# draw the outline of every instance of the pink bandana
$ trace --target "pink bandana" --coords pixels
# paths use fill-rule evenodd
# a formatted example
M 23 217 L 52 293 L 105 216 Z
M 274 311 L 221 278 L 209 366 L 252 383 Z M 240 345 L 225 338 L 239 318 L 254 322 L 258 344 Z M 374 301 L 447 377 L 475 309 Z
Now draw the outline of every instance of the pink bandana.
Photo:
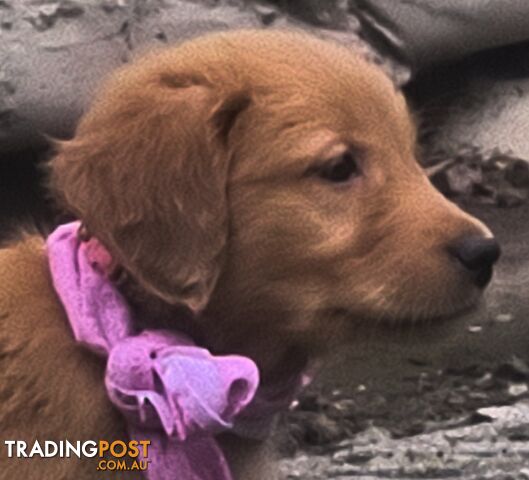
M 168 330 L 145 330 L 137 333 L 126 301 L 113 286 L 104 273 L 111 259 L 108 253 L 95 239 L 82 243 L 78 237 L 79 221 L 58 227 L 47 240 L 47 248 L 53 284 L 67 314 L 75 339 L 96 353 L 108 357 L 105 382 L 109 398 L 127 419 L 131 439 L 150 440 L 147 476 L 150 480 L 231 480 L 232 476 L 224 456 L 213 435 L 233 427 L 234 419 L 253 399 L 259 383 L 258 369 L 251 359 L 240 356 L 212 356 L 208 350 L 198 347 L 186 336 Z M 281 395 L 281 402 L 271 401 L 258 417 L 269 419 L 269 415 L 288 404 L 297 390 L 298 381 L 295 388 L 287 388 L 288 395 Z

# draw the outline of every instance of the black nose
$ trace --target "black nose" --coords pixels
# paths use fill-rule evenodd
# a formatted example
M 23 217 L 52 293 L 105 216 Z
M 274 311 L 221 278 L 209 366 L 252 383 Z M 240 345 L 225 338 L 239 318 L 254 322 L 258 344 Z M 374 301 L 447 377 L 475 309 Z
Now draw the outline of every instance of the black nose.
M 494 238 L 487 238 L 479 236 L 469 236 L 457 240 L 454 244 L 449 247 L 449 251 L 466 269 L 471 275 L 471 277 L 476 286 L 483 288 L 488 284 L 492 276 L 492 268 L 494 264 L 500 256 L 501 252 L 500 248 L 497 242 Z

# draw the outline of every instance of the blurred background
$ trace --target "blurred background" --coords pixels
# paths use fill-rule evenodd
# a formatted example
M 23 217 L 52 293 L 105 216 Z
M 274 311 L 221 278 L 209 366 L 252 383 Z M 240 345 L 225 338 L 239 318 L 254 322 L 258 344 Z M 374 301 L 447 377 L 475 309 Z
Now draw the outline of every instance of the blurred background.
M 146 51 L 212 31 L 239 28 L 301 28 L 356 49 L 383 68 L 398 87 L 403 89 L 416 114 L 423 163 L 433 183 L 446 195 L 486 222 L 498 237 L 504 252 L 481 310 L 457 323 L 401 331 L 379 332 L 335 354 L 318 380 L 282 420 L 284 434 L 277 437 L 284 472 L 290 478 L 388 478 L 529 479 L 529 164 L 529 2 L 525 0 L 181 0 L 0 0 L 0 239 L 4 240 L 22 226 L 36 226 L 45 234 L 60 218 L 45 190 L 44 164 L 50 153 L 48 138 L 69 138 L 101 79 L 110 71 Z

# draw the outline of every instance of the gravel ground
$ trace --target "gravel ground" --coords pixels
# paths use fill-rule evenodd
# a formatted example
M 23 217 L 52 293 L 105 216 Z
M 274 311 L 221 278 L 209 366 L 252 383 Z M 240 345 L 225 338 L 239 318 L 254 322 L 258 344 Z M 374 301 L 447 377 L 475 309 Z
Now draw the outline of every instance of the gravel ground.
M 529 402 L 520 402 L 513 406 L 482 408 L 476 413 L 481 416 L 479 425 L 456 428 L 444 428 L 428 433 L 395 440 L 386 429 L 371 427 L 351 439 L 344 440 L 335 445 L 324 455 L 299 454 L 292 459 L 284 460 L 281 465 L 286 478 L 306 480 L 328 478 L 380 479 L 385 478 L 412 479 L 465 479 L 469 480 L 488 479 L 500 480 L 529 479 Z

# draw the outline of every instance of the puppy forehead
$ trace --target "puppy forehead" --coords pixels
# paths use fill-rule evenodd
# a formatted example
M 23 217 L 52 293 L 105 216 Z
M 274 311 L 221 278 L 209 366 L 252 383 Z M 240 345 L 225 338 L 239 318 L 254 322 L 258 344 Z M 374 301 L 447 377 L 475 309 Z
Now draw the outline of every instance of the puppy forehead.
M 258 159 L 261 173 L 266 169 L 299 169 L 317 157 L 328 156 L 329 152 L 351 145 L 362 149 L 383 151 L 389 156 L 411 154 L 414 142 L 414 128 L 403 97 L 395 88 L 389 79 L 376 67 L 352 54 L 337 52 L 335 58 L 329 55 L 323 57 L 320 62 L 306 63 L 292 60 L 286 69 L 288 74 L 269 68 L 269 75 L 259 76 L 255 103 L 247 117 L 246 135 L 254 150 L 258 146 L 263 155 L 247 155 L 250 159 L 244 170 L 251 169 L 251 158 Z
M 370 66 L 360 62 L 357 69 L 350 65 L 345 65 L 340 68 L 329 66 L 325 70 L 313 71 L 298 71 L 297 81 L 283 82 L 273 79 L 269 81 L 268 94 L 258 106 L 267 114 L 271 122 L 282 123 L 290 126 L 295 124 L 320 125 L 332 130 L 345 137 L 354 136 L 360 144 L 363 139 L 368 140 L 372 135 L 381 134 L 385 137 L 393 135 L 398 136 L 413 128 L 404 97 L 392 85 L 381 72 L 370 71 Z M 302 81 L 303 75 L 307 75 L 306 81 Z
M 406 110 L 392 82 L 379 67 L 368 61 L 357 51 L 330 40 L 324 40 L 301 32 L 278 30 L 244 30 L 215 34 L 188 43 L 179 48 L 177 63 L 185 70 L 200 71 L 211 81 L 228 90 L 240 88 L 253 90 L 256 96 L 264 95 L 263 102 L 299 104 L 330 106 L 333 111 L 343 110 L 347 114 L 355 116 L 386 116 L 390 113 L 396 116 L 405 114 Z M 168 64 L 173 60 L 170 55 Z
M 252 72 L 248 80 L 266 92 L 274 92 L 276 97 L 281 97 L 291 105 L 305 106 L 307 111 L 314 107 L 334 113 L 342 112 L 351 119 L 390 115 L 393 117 L 406 116 L 406 106 L 393 84 L 380 68 L 369 62 L 355 51 L 333 43 L 315 39 L 300 39 L 292 45 L 272 45 L 267 57 L 249 57 L 249 67 Z M 262 59 L 268 60 L 263 64 Z

